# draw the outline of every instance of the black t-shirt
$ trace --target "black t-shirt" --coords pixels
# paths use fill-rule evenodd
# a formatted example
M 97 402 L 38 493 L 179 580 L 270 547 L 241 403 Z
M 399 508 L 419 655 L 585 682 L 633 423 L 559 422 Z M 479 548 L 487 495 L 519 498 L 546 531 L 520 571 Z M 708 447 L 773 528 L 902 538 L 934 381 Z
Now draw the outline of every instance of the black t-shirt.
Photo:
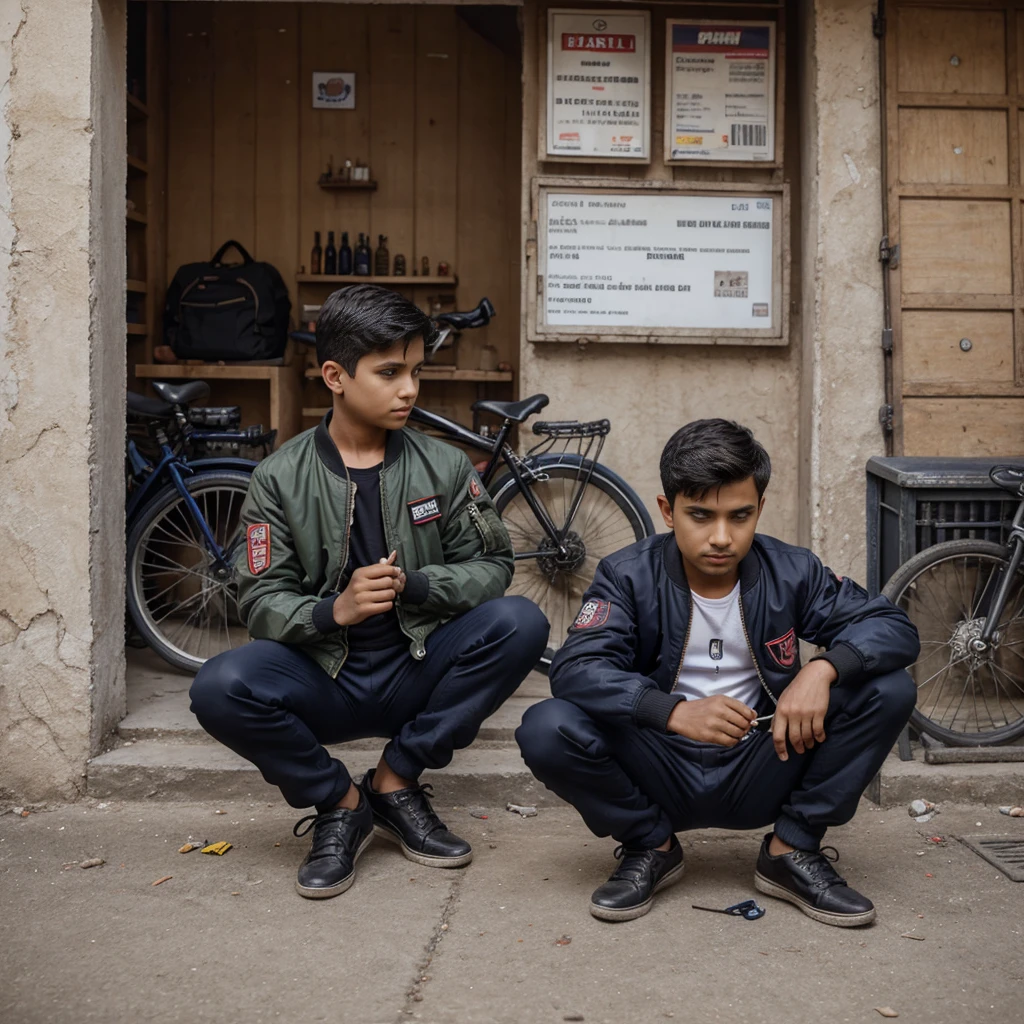
M 375 564 L 390 554 L 384 532 L 380 487 L 380 472 L 383 463 L 371 468 L 347 470 L 356 489 L 352 524 L 350 532 L 349 557 L 346 572 L 347 579 L 357 568 Z M 348 627 L 348 645 L 354 649 L 379 649 L 409 643 L 400 628 L 396 610 L 374 615 L 360 623 Z

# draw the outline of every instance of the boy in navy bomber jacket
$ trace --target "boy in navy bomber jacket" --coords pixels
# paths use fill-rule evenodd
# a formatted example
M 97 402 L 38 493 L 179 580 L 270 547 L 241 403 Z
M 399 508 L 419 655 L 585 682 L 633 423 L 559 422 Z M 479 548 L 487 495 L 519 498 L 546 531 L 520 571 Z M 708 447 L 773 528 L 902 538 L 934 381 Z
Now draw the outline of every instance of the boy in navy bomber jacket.
M 825 829 L 849 821 L 916 703 L 916 688 L 906 670 L 920 652 L 917 632 L 906 616 L 885 597 L 871 599 L 860 586 L 831 572 L 809 551 L 755 533 L 770 473 L 770 458 L 748 429 L 721 419 L 691 422 L 671 437 L 662 454 L 660 508 L 671 533 L 648 538 L 604 559 L 550 672 L 553 698 L 530 708 L 516 734 L 525 762 L 547 787 L 576 807 L 593 833 L 617 838 L 619 866 L 591 898 L 591 914 L 605 920 L 630 920 L 648 912 L 656 892 L 681 878 L 684 860 L 675 832 L 706 827 L 745 829 L 775 825 L 760 847 L 754 882 L 758 890 L 791 902 L 817 921 L 840 926 L 866 925 L 876 915 L 871 901 L 848 886 L 821 850 Z M 824 650 L 801 667 L 797 640 L 805 640 Z

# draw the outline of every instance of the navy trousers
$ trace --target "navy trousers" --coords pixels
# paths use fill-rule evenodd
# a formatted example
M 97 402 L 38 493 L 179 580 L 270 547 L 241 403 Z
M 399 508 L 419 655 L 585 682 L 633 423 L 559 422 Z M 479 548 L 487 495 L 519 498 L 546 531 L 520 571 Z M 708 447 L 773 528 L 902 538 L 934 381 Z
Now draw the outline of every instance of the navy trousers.
M 470 745 L 483 722 L 514 692 L 544 651 L 549 631 L 548 621 L 536 605 L 521 597 L 505 597 L 487 602 L 436 629 L 426 640 L 426 657 L 421 661 L 413 660 L 407 644 L 382 650 L 351 651 L 336 681 L 297 647 L 262 639 L 209 659 L 197 674 L 190 691 L 192 710 L 206 732 L 257 766 L 266 781 L 279 787 L 288 803 L 295 807 L 334 808 L 353 782 L 344 764 L 330 755 L 323 745 L 370 737 L 389 737 L 383 757 L 398 775 L 415 780 L 425 768 L 441 768 L 450 763 L 454 750 Z
M 701 743 L 648 728 L 597 723 L 573 703 L 554 698 L 529 708 L 516 735 L 525 763 L 543 784 L 578 810 L 589 828 L 598 836 L 611 836 L 629 847 L 656 848 L 674 832 L 707 827 L 750 829 L 774 824 L 778 838 L 799 849 L 817 850 L 828 827 L 851 821 L 862 793 L 879 769 L 914 707 L 917 689 L 906 671 L 898 671 L 849 687 L 834 687 L 825 724 L 826 740 L 799 755 L 790 746 L 788 761 L 778 760 L 769 731 L 753 730 L 733 748 Z

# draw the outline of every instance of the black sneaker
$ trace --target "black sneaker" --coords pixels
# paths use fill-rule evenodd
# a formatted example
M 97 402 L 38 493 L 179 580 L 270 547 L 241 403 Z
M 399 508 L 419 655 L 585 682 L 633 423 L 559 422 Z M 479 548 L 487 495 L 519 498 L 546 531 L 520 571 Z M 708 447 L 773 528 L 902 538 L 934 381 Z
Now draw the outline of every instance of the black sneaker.
M 432 791 L 430 784 L 420 785 L 385 794 L 376 792 L 372 786 L 373 770 L 368 770 L 359 786 L 372 811 L 374 832 L 380 837 L 398 844 L 409 860 L 430 867 L 454 868 L 466 865 L 472 860 L 472 849 L 469 843 L 450 832 L 432 809 L 428 796 Z
M 842 927 L 853 927 L 870 923 L 876 916 L 874 907 L 871 901 L 848 886 L 847 882 L 837 873 L 830 862 L 838 859 L 838 853 L 831 847 L 824 847 L 818 852 L 797 850 L 776 856 L 769 854 L 769 845 L 774 833 L 768 833 L 764 838 L 757 861 L 754 885 L 760 892 L 791 902 L 811 918 L 826 924 Z M 829 850 L 836 856 L 827 858 L 824 850 Z
M 309 898 L 329 898 L 345 892 L 354 882 L 356 861 L 373 839 L 373 812 L 364 798 L 354 811 L 343 808 L 301 818 L 293 828 L 293 834 L 300 838 L 313 829 L 311 848 L 298 871 L 296 887 L 300 895 Z M 298 827 L 308 822 L 312 823 L 300 832 Z
M 630 849 L 621 845 L 614 851 L 614 856 L 622 861 L 609 879 L 592 894 L 590 906 L 591 914 L 599 919 L 611 921 L 627 921 L 646 915 L 651 908 L 655 893 L 680 880 L 684 869 L 682 848 L 673 834 L 668 851 L 649 849 Z

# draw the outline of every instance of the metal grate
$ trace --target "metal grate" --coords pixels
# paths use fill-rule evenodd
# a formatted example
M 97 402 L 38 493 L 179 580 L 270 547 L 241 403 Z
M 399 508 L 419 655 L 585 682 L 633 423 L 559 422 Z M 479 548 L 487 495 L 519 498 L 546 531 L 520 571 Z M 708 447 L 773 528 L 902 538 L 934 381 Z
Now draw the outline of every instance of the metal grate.
M 958 841 L 969 848 L 1005 874 L 1014 882 L 1024 882 L 1024 839 L 1009 839 L 1001 837 L 971 836 L 957 836 Z
M 1019 502 L 1008 497 L 1004 500 L 979 500 L 945 501 L 919 500 L 917 507 L 915 549 L 919 552 L 935 544 L 957 539 L 979 539 L 1002 543 L 1006 542 L 1013 516 Z

